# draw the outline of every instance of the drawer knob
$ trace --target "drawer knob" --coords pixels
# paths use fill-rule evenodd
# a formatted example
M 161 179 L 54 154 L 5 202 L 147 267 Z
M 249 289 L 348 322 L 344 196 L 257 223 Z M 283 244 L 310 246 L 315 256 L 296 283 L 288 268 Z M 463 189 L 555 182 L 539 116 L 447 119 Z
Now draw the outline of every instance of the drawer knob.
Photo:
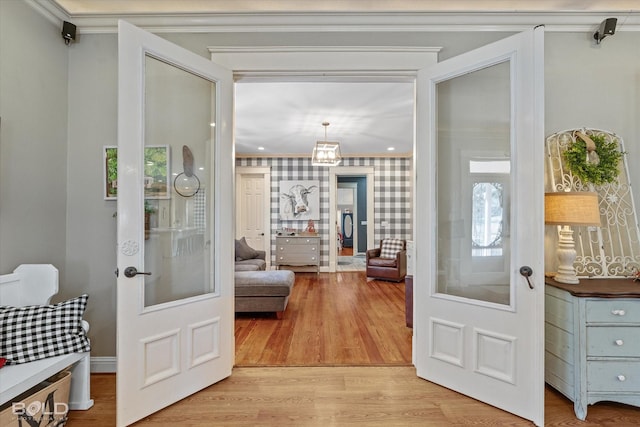
M 616 309 L 612 310 L 612 312 L 613 315 L 621 316 L 625 316 L 626 313 L 625 310 L 621 309 Z
M 617 379 L 622 382 L 626 380 L 626 377 L 623 375 L 619 375 L 618 374 Z
M 617 339 L 615 342 L 616 345 L 620 346 L 624 345 L 624 341 L 621 339 Z

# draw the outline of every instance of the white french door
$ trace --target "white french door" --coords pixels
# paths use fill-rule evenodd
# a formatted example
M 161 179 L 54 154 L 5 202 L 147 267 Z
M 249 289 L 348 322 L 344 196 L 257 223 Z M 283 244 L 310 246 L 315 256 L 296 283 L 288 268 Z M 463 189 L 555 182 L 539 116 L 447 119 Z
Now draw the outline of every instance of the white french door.
M 415 352 L 417 372 L 419 376 L 542 425 L 544 421 L 544 386 L 543 145 L 544 140 L 543 117 L 543 27 L 538 27 L 442 62 L 419 72 L 417 107 L 415 261 L 414 291 L 416 312 L 415 326 Z M 526 277 L 520 273 L 522 267 L 529 267 L 534 274 Z
M 117 368 L 117 426 L 128 425 L 230 375 L 234 361 L 233 266 L 233 221 L 232 215 L 233 191 L 232 117 L 232 76 L 229 70 L 121 20 L 118 27 L 118 191 Z

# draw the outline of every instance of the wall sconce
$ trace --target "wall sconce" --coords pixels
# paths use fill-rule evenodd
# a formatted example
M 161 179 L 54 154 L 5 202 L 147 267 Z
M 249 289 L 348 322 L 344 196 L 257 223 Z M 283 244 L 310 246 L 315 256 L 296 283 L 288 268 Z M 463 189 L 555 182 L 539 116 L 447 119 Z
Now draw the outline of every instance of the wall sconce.
M 579 284 L 573 264 L 576 258 L 576 251 L 571 226 L 600 226 L 601 224 L 597 192 L 553 192 L 545 194 L 545 224 L 561 226 L 557 250 L 557 255 L 559 263 L 557 275 L 553 278 L 558 282 L 572 284 Z
M 312 153 L 312 166 L 336 166 L 340 164 L 342 159 L 340 151 L 340 146 L 338 142 L 331 142 L 327 141 L 327 128 L 330 123 L 328 122 L 323 122 L 322 125 L 325 129 L 325 141 L 317 141 Z
M 617 18 L 608 18 L 603 20 L 600 25 L 597 31 L 593 34 L 593 38 L 596 40 L 596 44 L 600 44 L 600 43 L 606 36 L 613 35 L 615 32 L 617 22 Z

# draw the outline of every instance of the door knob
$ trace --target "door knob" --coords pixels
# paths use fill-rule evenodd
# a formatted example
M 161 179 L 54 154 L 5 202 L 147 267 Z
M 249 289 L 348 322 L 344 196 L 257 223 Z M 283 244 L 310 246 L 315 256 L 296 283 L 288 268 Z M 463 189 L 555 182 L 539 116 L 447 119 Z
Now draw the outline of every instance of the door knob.
M 135 277 L 135 276 L 140 274 L 143 275 L 151 275 L 151 273 L 149 272 L 138 272 L 136 268 L 132 266 L 125 268 L 124 274 L 126 277 L 131 278 Z
M 525 277 L 527 281 L 528 285 L 530 289 L 534 289 L 534 287 L 529 278 L 533 273 L 533 271 L 531 267 L 527 266 L 522 266 L 519 271 L 521 275 Z

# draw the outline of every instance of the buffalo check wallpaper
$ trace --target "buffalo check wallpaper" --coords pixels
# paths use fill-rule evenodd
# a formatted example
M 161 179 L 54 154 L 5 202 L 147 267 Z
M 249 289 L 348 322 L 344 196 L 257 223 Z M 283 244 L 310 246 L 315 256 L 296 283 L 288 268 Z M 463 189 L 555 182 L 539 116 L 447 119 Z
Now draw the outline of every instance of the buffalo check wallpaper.
M 340 167 L 374 167 L 374 217 L 375 230 L 374 235 L 375 243 L 371 247 L 376 247 L 382 238 L 412 239 L 412 231 L 411 202 L 412 198 L 411 179 L 411 159 L 407 158 L 348 158 L 344 159 Z M 309 158 L 252 158 L 236 158 L 236 165 L 246 167 L 269 167 L 271 171 L 271 237 L 272 254 L 275 254 L 275 230 L 283 228 L 305 229 L 308 220 L 281 219 L 282 181 L 317 181 L 319 202 L 319 220 L 315 221 L 315 226 L 321 238 L 320 267 L 329 266 L 329 168 L 312 166 Z M 381 227 L 381 221 L 389 222 L 389 227 Z

